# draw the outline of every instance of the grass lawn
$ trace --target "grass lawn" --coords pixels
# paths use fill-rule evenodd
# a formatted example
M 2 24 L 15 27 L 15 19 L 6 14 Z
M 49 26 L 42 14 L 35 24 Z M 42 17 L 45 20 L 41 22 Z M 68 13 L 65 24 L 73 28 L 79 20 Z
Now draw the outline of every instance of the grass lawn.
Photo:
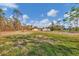
M 1 36 L 0 39 L 0 55 L 5 56 L 79 56 L 79 34 L 75 35 L 77 34 L 71 33 L 66 33 L 62 32 L 64 33 L 58 32 L 33 32 L 29 34 L 18 34 L 5 36 Z

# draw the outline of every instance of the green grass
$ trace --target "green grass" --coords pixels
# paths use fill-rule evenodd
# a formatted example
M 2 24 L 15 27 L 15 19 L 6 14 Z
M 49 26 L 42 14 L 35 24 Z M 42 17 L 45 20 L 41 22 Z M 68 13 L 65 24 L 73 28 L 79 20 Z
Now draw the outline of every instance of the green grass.
M 24 35 L 18 34 L 20 35 L 14 35 L 8 36 L 0 37 L 0 55 L 5 56 L 79 56 L 79 37 L 77 35 L 75 36 L 65 34 L 61 35 L 63 34 L 58 34 L 46 32 L 32 32 L 34 33 L 28 35 Z

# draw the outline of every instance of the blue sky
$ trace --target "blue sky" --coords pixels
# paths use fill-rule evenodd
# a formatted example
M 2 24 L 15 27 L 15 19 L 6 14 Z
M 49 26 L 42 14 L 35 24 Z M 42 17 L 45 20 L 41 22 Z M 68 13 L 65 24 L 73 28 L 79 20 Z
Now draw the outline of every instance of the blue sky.
M 52 21 L 54 21 L 61 20 L 61 22 L 64 17 L 65 12 L 67 12 L 71 9 L 70 8 L 74 6 L 76 4 L 72 4 L 62 3 L 64 4 L 60 3 L 34 3 L 36 4 L 32 3 L 30 3 L 26 4 L 28 3 L 24 4 L 24 3 L 17 4 L 13 3 L 15 4 L 0 4 L 0 8 L 2 8 L 5 12 L 7 16 L 7 17 L 11 17 L 12 16 L 12 12 L 13 8 L 18 8 L 23 14 L 23 20 L 21 20 L 21 22 L 27 24 L 31 24 L 35 26 L 39 26 L 42 27 L 50 25 Z M 78 7 L 78 4 L 77 5 Z

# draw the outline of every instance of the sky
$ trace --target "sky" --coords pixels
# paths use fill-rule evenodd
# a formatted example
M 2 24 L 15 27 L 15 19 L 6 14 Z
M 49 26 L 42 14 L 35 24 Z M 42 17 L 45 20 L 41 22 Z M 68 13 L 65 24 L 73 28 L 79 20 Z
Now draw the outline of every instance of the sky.
M 56 23 L 56 21 L 61 20 L 61 22 L 63 18 L 64 20 L 64 17 L 68 16 L 64 14 L 66 13 L 64 12 L 68 12 L 71 8 L 71 7 L 75 6 L 74 5 L 79 6 L 78 4 L 76 5 L 76 4 L 62 3 L 21 3 L 15 4 L 17 3 L 9 4 L 11 3 L 7 4 L 9 3 L 3 3 L 5 4 L 1 3 L 0 5 L 0 9 L 1 7 L 5 12 L 6 16 L 11 18 L 12 16 L 12 14 L 13 8 L 17 8 L 18 9 L 22 12 L 23 16 L 23 20 L 20 21 L 24 24 L 36 26 L 41 27 L 46 27 L 52 24 L 50 23 L 52 22 Z M 64 22 L 60 23 L 63 24 L 63 23 Z

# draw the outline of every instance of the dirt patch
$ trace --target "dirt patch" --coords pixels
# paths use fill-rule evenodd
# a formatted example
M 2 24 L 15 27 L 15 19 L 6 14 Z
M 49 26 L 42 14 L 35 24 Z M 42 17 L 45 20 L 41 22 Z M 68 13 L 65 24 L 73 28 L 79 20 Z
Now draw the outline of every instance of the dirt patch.
M 0 32 L 0 37 L 3 36 L 7 36 L 20 34 L 29 34 L 33 32 L 25 31 L 27 32 L 17 31 L 12 31 L 10 32 Z

